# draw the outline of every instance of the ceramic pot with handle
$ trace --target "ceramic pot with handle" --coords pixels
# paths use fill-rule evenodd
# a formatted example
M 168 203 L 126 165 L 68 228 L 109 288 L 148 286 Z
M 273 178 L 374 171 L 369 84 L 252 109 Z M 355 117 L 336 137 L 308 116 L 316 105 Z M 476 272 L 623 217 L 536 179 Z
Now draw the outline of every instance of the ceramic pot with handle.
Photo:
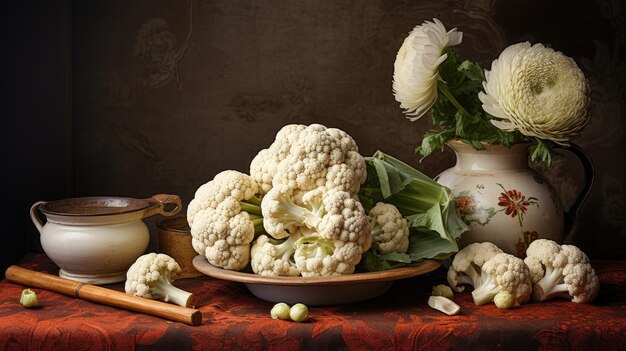
M 479 151 L 461 141 L 456 140 L 448 142 L 448 146 L 456 153 L 456 165 L 435 177 L 437 182 L 450 188 L 455 198 L 457 212 L 471 230 L 461 236 L 460 246 L 464 248 L 468 243 L 490 241 L 497 245 L 506 252 L 523 257 L 530 242 L 538 238 L 546 238 L 561 243 L 570 230 L 580 208 L 591 188 L 594 174 L 593 165 L 587 155 L 577 146 L 573 144 L 566 148 L 579 158 L 585 172 L 584 185 L 570 209 L 564 210 L 560 198 L 548 181 L 529 166 L 528 159 L 528 144 L 518 144 L 510 148 L 500 145 L 485 145 L 486 149 Z
M 150 237 L 148 229 L 143 219 L 159 214 L 168 217 L 177 214 L 182 208 L 181 200 L 177 195 L 159 194 L 146 199 L 139 199 L 124 197 L 91 197 L 71 198 L 47 202 L 41 201 L 34 203 L 30 210 L 31 219 L 39 231 L 42 248 L 49 258 L 60 268 L 59 273 L 61 277 L 92 284 L 105 284 L 123 281 L 126 279 L 126 271 L 135 260 L 144 253 L 149 243 Z M 46 219 L 45 223 L 39 218 L 38 211 L 44 214 Z

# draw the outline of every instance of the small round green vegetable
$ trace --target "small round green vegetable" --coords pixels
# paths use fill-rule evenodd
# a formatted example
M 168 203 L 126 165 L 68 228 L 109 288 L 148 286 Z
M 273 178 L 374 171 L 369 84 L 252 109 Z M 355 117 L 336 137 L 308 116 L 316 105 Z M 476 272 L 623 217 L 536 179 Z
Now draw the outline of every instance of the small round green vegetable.
M 35 292 L 29 289 L 24 289 L 22 292 L 20 299 L 20 302 L 24 307 L 29 308 L 36 307 L 38 304 L 37 296 Z
M 431 293 L 432 296 L 442 296 L 448 298 L 448 299 L 452 299 L 454 294 L 453 293 L 452 289 L 447 285 L 443 284 L 438 284 L 440 285 L 433 286 Z
M 271 310 L 271 317 L 274 319 L 289 320 L 290 318 L 290 308 L 288 304 L 280 302 L 282 303 L 279 303 L 275 304 Z
M 496 306 L 497 307 L 501 309 L 506 309 L 513 308 L 515 303 L 515 301 L 514 296 L 510 293 L 506 291 L 500 291 L 495 295 L 493 300 Z
M 289 315 L 292 320 L 296 322 L 300 322 L 304 321 L 308 319 L 308 307 L 302 303 L 298 303 L 291 307 L 291 308 L 289 312 Z

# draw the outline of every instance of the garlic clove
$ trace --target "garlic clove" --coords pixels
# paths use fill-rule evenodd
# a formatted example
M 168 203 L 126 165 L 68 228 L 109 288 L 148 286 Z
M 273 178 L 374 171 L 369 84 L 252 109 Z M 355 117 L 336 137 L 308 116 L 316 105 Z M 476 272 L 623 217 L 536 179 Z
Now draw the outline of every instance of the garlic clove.
M 432 308 L 448 315 L 457 315 L 460 311 L 460 306 L 451 300 L 445 297 L 441 296 L 430 296 L 428 301 L 428 305 Z

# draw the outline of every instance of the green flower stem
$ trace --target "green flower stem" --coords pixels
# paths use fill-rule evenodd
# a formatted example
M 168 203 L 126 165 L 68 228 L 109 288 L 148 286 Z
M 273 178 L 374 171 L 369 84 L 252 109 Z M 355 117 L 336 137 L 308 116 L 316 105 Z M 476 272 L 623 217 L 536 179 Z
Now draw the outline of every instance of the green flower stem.
M 264 228 L 263 221 L 263 217 L 261 216 L 254 215 L 250 215 L 250 220 L 252 221 L 254 228 L 255 237 L 262 234 L 266 234 L 266 230 Z
M 260 198 L 256 196 L 253 196 L 250 198 L 242 201 L 248 202 L 247 203 L 255 205 L 260 207 L 261 203 L 261 199 Z
M 469 113 L 458 101 L 452 94 L 449 89 L 445 82 L 444 82 L 438 79 L 437 84 L 438 91 L 442 93 L 455 108 L 460 111 L 465 115 L 469 115 Z
M 244 211 L 251 215 L 255 215 L 262 216 L 262 210 L 261 212 L 260 202 L 258 203 L 259 204 L 253 203 L 257 201 L 253 200 L 251 204 L 251 199 L 257 199 L 255 198 L 257 197 L 253 197 L 250 199 L 240 201 L 240 205 L 241 211 Z

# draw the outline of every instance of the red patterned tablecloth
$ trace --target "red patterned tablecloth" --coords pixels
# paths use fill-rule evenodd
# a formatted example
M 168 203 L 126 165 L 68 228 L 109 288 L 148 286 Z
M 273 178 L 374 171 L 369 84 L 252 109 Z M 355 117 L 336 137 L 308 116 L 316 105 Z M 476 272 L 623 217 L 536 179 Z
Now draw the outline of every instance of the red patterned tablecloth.
M 338 306 L 310 308 L 311 319 L 304 324 L 270 319 L 269 312 L 273 304 L 257 299 L 242 284 L 222 281 L 207 277 L 179 280 L 176 285 L 195 294 L 197 307 L 203 312 L 203 324 L 195 327 L 97 304 L 38 289 L 40 308 L 26 309 L 18 303 L 23 287 L 4 280 L 0 284 L 0 350 L 96 350 L 105 349 L 126 350 L 158 349 L 171 350 L 236 349 L 319 350 L 323 349 L 404 350 L 531 349 L 552 350 L 626 350 L 626 261 L 595 261 L 594 266 L 602 283 L 600 293 L 594 304 L 582 305 L 563 300 L 526 304 L 514 310 L 499 310 L 493 305 L 475 306 L 469 293 L 456 294 L 454 299 L 462 306 L 462 315 L 447 316 L 429 308 L 426 304 L 432 285 L 445 282 L 445 273 L 440 270 L 419 277 L 397 281 L 383 297 L 365 302 Z M 43 255 L 29 255 L 18 265 L 49 273 L 57 273 L 57 268 Z M 107 286 L 122 291 L 123 283 Z

